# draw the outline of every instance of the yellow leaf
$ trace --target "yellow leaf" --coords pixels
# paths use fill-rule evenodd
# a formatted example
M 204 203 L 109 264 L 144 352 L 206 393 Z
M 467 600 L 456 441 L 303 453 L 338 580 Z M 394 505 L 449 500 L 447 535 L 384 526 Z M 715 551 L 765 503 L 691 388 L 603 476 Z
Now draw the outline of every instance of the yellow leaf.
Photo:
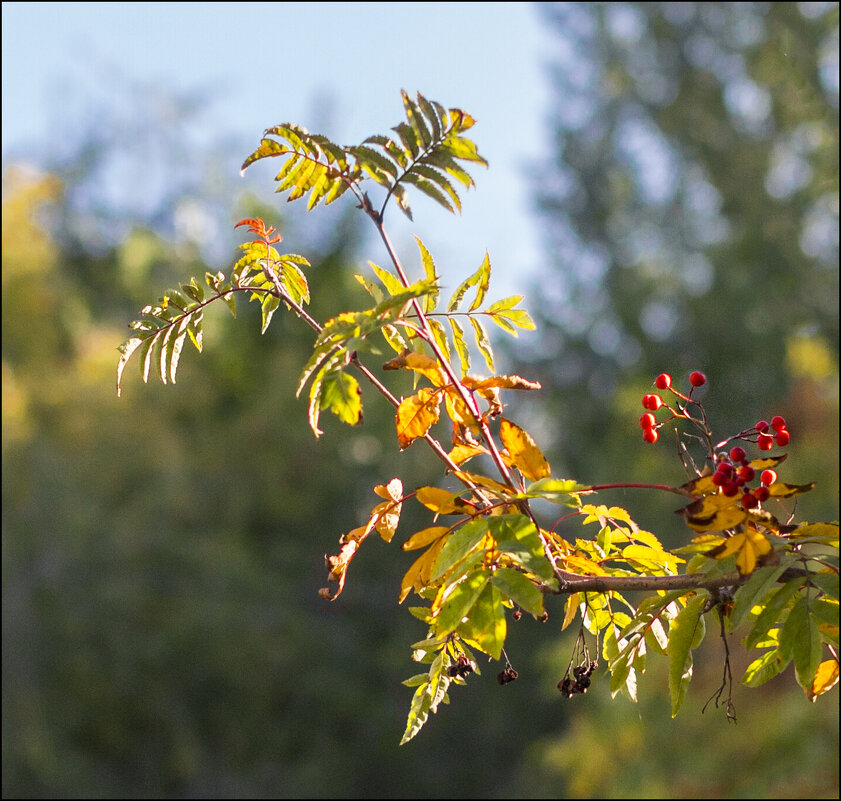
M 501 375 L 483 379 L 478 379 L 468 376 L 463 379 L 463 384 L 471 389 L 480 390 L 490 388 L 508 389 L 529 390 L 536 390 L 541 389 L 541 383 L 530 381 L 517 375 Z
M 483 453 L 488 453 L 487 449 L 480 445 L 476 444 L 457 444 L 448 454 L 451 460 L 456 464 L 461 464 L 476 455 Z
M 402 603 L 413 589 L 418 592 L 429 583 L 433 567 L 446 540 L 445 536 L 436 541 L 410 566 L 401 583 L 401 590 L 398 603 Z
M 437 390 L 429 388 L 421 388 L 418 393 L 403 400 L 399 405 L 396 417 L 396 430 L 401 449 L 408 447 L 415 439 L 425 436 L 431 426 L 438 421 L 440 413 L 440 396 Z
M 528 480 L 535 481 L 549 476 L 551 472 L 548 462 L 529 434 L 524 430 L 502 417 L 500 423 L 500 438 L 506 449 L 510 463 L 518 469 Z
M 748 513 L 741 505 L 738 497 L 728 497 L 722 494 L 706 495 L 681 510 L 685 517 L 687 525 L 699 532 L 724 530 L 733 528 L 748 519 Z
M 743 533 L 737 534 L 727 539 L 721 551 L 715 555 L 718 560 L 736 553 L 736 562 L 740 575 L 745 576 L 753 572 L 757 562 L 757 558 L 771 552 L 772 546 L 765 536 L 751 526 L 748 526 Z
M 485 476 L 464 471 L 459 470 L 452 473 L 468 486 L 480 486 L 493 492 L 500 497 L 510 496 L 515 492 L 511 488 Z
M 800 538 L 805 537 L 814 538 L 825 542 L 838 548 L 839 540 L 839 525 L 836 523 L 826 523 L 820 522 L 811 524 L 805 523 L 800 525 L 788 535 L 793 538 Z
M 572 593 L 568 598 L 565 607 L 565 614 L 562 626 L 562 630 L 566 629 L 574 620 L 576 617 L 579 609 L 580 599 L 580 593 Z
M 443 391 L 447 413 L 453 422 L 457 425 L 466 427 L 475 433 L 479 430 L 475 415 L 472 413 L 454 385 L 449 385 Z
M 386 485 L 377 485 L 374 489 L 375 493 L 381 497 L 389 499 L 387 502 L 377 505 L 372 512 L 371 521 L 384 541 L 390 542 L 396 531 L 401 512 L 403 487 L 402 482 L 399 478 L 395 478 Z
M 402 549 L 406 551 L 417 550 L 430 544 L 447 533 L 450 529 L 445 526 L 435 526 L 420 530 L 414 534 L 403 544 Z
M 815 702 L 818 696 L 832 689 L 839 682 L 839 663 L 834 659 L 824 661 L 819 665 L 811 686 L 808 690 L 805 690 L 807 697 L 810 701 Z
M 389 370 L 402 369 L 409 369 L 426 376 L 435 387 L 441 387 L 448 383 L 446 375 L 436 360 L 424 354 L 413 351 L 406 350 L 383 365 L 383 369 Z
M 473 511 L 473 507 L 455 494 L 444 489 L 433 487 L 422 487 L 417 490 L 416 495 L 419 502 L 437 514 L 454 514 Z

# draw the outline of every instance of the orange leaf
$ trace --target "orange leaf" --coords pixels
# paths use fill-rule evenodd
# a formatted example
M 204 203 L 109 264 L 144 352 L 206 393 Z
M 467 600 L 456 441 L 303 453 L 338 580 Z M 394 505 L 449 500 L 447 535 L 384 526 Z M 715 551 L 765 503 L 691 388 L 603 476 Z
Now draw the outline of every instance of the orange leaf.
M 818 696 L 832 689 L 839 682 L 839 662 L 833 659 L 822 662 L 819 666 L 817 670 L 811 686 L 808 690 L 805 690 L 807 697 L 810 701 L 815 702 Z
M 440 395 L 437 390 L 429 388 L 421 388 L 417 394 L 403 400 L 399 405 L 396 417 L 396 428 L 401 450 L 409 446 L 415 439 L 425 436 L 431 426 L 438 421 L 440 414 Z

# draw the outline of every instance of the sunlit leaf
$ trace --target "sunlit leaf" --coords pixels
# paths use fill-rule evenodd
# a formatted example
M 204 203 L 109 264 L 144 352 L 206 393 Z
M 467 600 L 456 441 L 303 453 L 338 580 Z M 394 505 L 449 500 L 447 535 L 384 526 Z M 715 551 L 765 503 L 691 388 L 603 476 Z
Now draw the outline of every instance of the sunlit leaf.
M 524 477 L 532 481 L 536 481 L 549 477 L 551 473 L 550 466 L 531 436 L 523 429 L 506 419 L 501 417 L 500 424 L 500 438 L 507 451 L 507 457 L 511 464 L 521 471 Z

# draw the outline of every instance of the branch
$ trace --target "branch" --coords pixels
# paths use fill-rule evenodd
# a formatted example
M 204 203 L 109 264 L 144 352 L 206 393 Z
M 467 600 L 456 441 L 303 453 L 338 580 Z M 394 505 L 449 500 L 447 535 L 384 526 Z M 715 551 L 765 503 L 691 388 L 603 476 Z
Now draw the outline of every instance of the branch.
M 726 586 L 741 586 L 750 576 L 741 576 L 738 572 L 712 577 L 703 573 L 659 576 L 587 576 L 560 569 L 555 572 L 559 582 L 558 589 L 543 587 L 542 591 L 547 594 L 565 595 L 582 591 L 591 592 L 628 591 L 667 591 L 679 589 L 706 589 L 711 590 Z M 797 577 L 809 577 L 813 572 L 804 569 L 789 568 L 778 577 L 778 582 L 783 583 Z

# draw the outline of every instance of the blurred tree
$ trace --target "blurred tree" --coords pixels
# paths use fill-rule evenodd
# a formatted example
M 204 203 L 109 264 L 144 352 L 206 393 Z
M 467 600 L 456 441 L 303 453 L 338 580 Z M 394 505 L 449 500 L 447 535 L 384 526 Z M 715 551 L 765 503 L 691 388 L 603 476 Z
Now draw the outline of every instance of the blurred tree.
M 722 437 L 776 412 L 790 420 L 798 474 L 791 481 L 816 479 L 819 488 L 799 506 L 806 519 L 838 519 L 838 5 L 834 3 L 552 3 L 539 6 L 555 33 L 552 70 L 556 100 L 551 111 L 556 145 L 551 162 L 542 165 L 536 189 L 546 229 L 550 264 L 528 303 L 538 314 L 543 334 L 522 372 L 543 382 L 542 409 L 522 408 L 543 443 L 553 439 L 552 472 L 585 481 L 650 480 L 680 482 L 683 474 L 668 441 L 644 446 L 635 423 L 655 375 L 665 370 L 684 380 L 691 369 L 703 369 L 711 379 L 707 407 Z M 534 796 L 549 795 L 562 780 L 570 797 L 838 797 L 838 710 L 806 706 L 801 693 L 780 688 L 782 677 L 761 690 L 765 699 L 736 694 L 739 727 L 725 727 L 696 712 L 720 681 L 714 643 L 699 662 L 697 700 L 673 722 L 665 711 L 666 699 L 645 695 L 639 711 L 617 701 L 600 685 L 576 709 L 566 735 L 534 741 L 531 771 L 511 779 L 518 787 L 528 782 Z M 668 501 L 625 492 L 616 498 L 668 543 L 687 538 Z M 543 655 L 550 661 L 562 658 L 554 646 Z
M 546 322 L 538 351 L 528 355 L 541 368 L 547 402 L 544 426 L 556 443 L 554 467 L 584 481 L 610 481 L 621 477 L 678 474 L 679 466 L 666 445 L 639 450 L 630 422 L 641 412 L 640 398 L 663 369 L 678 376 L 698 367 L 709 375 L 714 428 L 728 435 L 770 414 L 781 413 L 791 422 L 793 455 L 820 487 L 804 504 L 811 518 L 836 516 L 838 472 L 834 449 L 822 446 L 838 438 L 838 4 L 830 3 L 560 3 L 541 7 L 556 36 L 552 70 L 556 100 L 552 113 L 557 147 L 537 186 L 552 265 L 536 293 Z

